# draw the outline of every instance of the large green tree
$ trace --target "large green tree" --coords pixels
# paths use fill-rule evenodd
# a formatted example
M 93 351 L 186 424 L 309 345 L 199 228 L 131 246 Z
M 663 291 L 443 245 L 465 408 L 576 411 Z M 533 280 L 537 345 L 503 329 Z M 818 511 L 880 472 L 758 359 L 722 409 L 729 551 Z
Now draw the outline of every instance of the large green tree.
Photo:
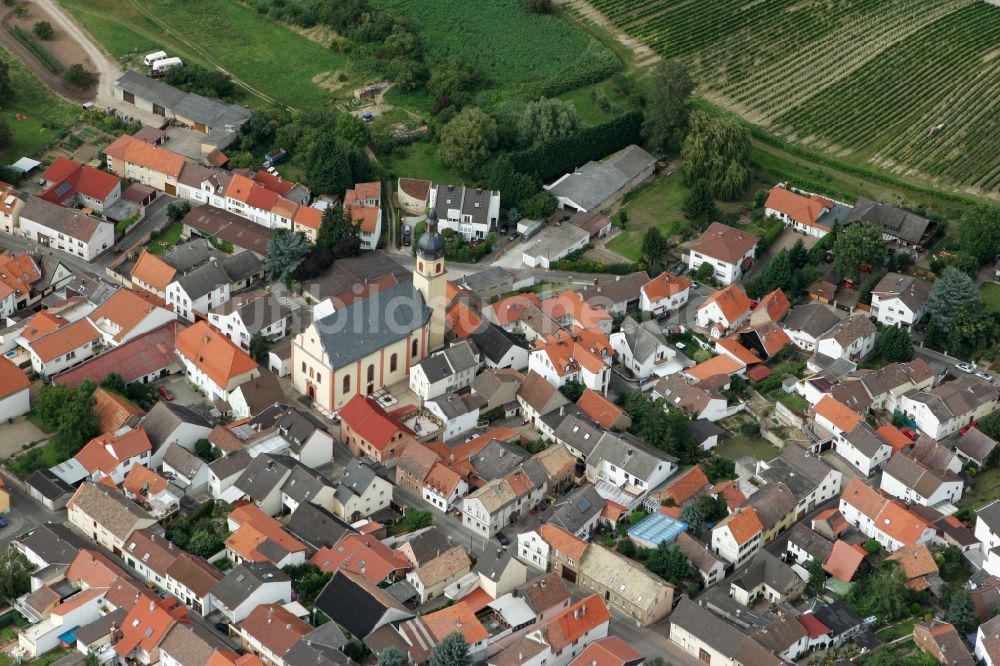
M 353 183 L 352 165 L 350 156 L 344 145 L 332 134 L 325 134 L 318 137 L 309 154 L 306 164 L 306 181 L 315 193 L 324 193 L 342 195 Z
M 685 66 L 680 62 L 673 60 L 663 60 L 653 72 L 642 131 L 650 147 L 659 154 L 664 155 L 676 153 L 680 148 L 688 126 L 691 108 L 690 98 L 695 88 L 695 84 Z
M 1000 253 L 1000 206 L 980 205 L 970 210 L 959 224 L 959 240 L 962 251 L 975 258 L 980 265 L 992 260 Z
M 681 173 L 685 183 L 690 186 L 699 180 L 704 180 L 714 198 L 722 200 L 735 200 L 742 195 L 750 181 L 750 153 L 751 147 L 749 131 L 733 118 L 714 116 L 702 111 L 696 111 L 691 116 L 688 131 L 682 145 L 683 164 Z
M 407 662 L 406 657 L 394 646 L 389 646 L 378 655 L 378 666 L 405 666 Z
M 436 646 L 431 654 L 429 661 L 430 666 L 471 666 L 472 658 L 469 652 L 469 647 L 460 632 L 456 631 L 449 634 Z
M 35 568 L 24 555 L 15 549 L 9 548 L 0 557 L 0 598 L 9 603 L 15 599 L 31 590 L 30 574 Z
M 868 223 L 855 223 L 843 230 L 838 235 L 834 244 L 834 254 L 835 266 L 838 272 L 842 277 L 850 279 L 859 279 L 862 266 L 867 263 L 877 265 L 885 258 L 887 250 L 880 229 Z
M 441 64 L 432 69 L 427 84 L 427 89 L 435 98 L 434 111 L 439 112 L 444 109 L 452 106 L 459 110 L 470 102 L 473 93 L 482 80 L 482 74 L 469 64 L 461 60 L 454 60 Z
M 958 631 L 962 635 L 966 635 L 974 629 L 978 623 L 976 616 L 974 612 L 971 598 L 968 588 L 961 586 L 952 595 L 945 613 L 945 621 L 951 623 Z
M 0 61 L 0 102 L 5 105 L 13 99 L 15 95 L 15 92 L 11 84 L 9 68 L 8 62 Z
M 523 142 L 530 145 L 572 135 L 579 129 L 580 124 L 574 105 L 570 102 L 558 99 L 543 99 L 527 103 L 522 114 L 520 124 L 520 133 Z
M 652 572 L 663 578 L 676 584 L 691 574 L 691 563 L 676 545 L 668 546 L 665 542 L 661 542 L 658 547 L 649 552 L 646 561 L 646 566 Z
M 995 316 L 984 308 L 980 300 L 963 304 L 951 317 L 948 328 L 948 346 L 951 353 L 957 356 L 967 358 L 976 358 L 991 347 L 996 348 L 998 328 Z
M 275 281 L 289 282 L 296 269 L 310 251 L 310 243 L 301 232 L 293 232 L 287 229 L 277 229 L 274 234 L 269 244 L 264 266 L 265 272 L 270 280 Z
M 650 272 L 661 272 L 666 264 L 667 259 L 666 255 L 669 248 L 669 243 L 657 227 L 650 227 L 643 236 L 641 248 L 643 262 Z
M 981 295 L 974 282 L 968 275 L 951 266 L 945 268 L 935 282 L 931 292 L 925 304 L 925 311 L 932 319 L 934 325 L 941 330 L 948 329 L 951 321 L 956 312 L 965 304 L 973 304 L 981 302 Z
M 686 218 L 700 224 L 706 224 L 718 218 L 720 214 L 712 195 L 711 189 L 707 181 L 702 178 L 694 182 L 684 197 L 682 204 L 682 212 Z
M 687 524 L 689 530 L 696 534 L 700 533 L 705 524 L 705 518 L 698 504 L 695 500 L 690 500 L 683 505 L 680 515 L 680 520 Z
M 899 326 L 886 326 L 881 330 L 877 342 L 877 350 L 879 357 L 890 362 L 906 362 L 913 359 L 913 338 L 908 330 Z
M 512 202 L 507 205 L 519 205 L 521 201 L 527 200 L 540 191 L 540 186 L 533 178 L 515 169 L 510 157 L 507 153 L 502 153 L 486 167 L 483 174 L 486 187 L 500 192 L 505 201 Z
M 807 568 L 809 576 L 804 592 L 807 596 L 816 597 L 823 593 L 827 577 L 826 573 L 823 567 L 823 561 L 815 557 L 809 561 Z
M 472 172 L 484 164 L 490 157 L 497 144 L 497 123 L 488 113 L 476 107 L 466 107 L 441 129 L 439 152 L 441 160 L 445 165 L 455 167 L 467 172 Z

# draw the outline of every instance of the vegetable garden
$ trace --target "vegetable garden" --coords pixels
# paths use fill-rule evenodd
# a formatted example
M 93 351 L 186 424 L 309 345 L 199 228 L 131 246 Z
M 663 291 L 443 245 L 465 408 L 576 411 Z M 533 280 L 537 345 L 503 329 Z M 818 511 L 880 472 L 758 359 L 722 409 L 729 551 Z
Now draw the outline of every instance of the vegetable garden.
M 866 162 L 904 176 L 980 192 L 1000 193 L 1000 7 L 981 0 L 778 0 L 590 0 L 612 22 L 665 57 L 685 60 L 706 99 L 736 112 L 784 138 L 850 161 Z

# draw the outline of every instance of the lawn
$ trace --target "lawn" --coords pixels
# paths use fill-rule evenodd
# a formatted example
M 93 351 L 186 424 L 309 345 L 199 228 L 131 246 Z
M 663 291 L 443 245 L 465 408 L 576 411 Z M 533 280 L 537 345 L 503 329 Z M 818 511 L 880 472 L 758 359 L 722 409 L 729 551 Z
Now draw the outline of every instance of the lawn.
M 45 443 L 32 448 L 17 456 L 7 460 L 8 467 L 20 478 L 24 479 L 36 470 L 49 468 L 64 462 L 65 458 L 59 454 L 52 439 Z
M 807 411 L 810 405 L 806 399 L 797 393 L 785 393 L 781 391 L 782 395 L 777 399 L 780 403 L 797 413 L 803 413 Z
M 60 0 L 61 4 L 116 58 L 129 54 L 140 54 L 161 48 L 184 59 L 210 66 L 220 66 L 242 81 L 285 104 L 303 110 L 316 109 L 328 103 L 333 95 L 316 81 L 335 81 L 334 74 L 346 66 L 346 56 L 304 37 L 233 0 L 200 0 L 196 3 L 183 0 Z
M 147 246 L 148 251 L 152 254 L 159 255 L 170 249 L 179 243 L 183 229 L 183 224 L 177 222 L 168 225 L 159 233 L 152 237 Z
M 970 503 L 976 508 L 980 507 L 994 499 L 1000 499 L 1000 468 L 993 468 L 976 474 L 973 492 L 973 498 Z
M 12 131 L 12 143 L 0 152 L 0 164 L 5 165 L 13 163 L 22 156 L 38 156 L 45 146 L 59 137 L 63 130 L 74 122 L 79 114 L 79 109 L 50 92 L 21 62 L 5 50 L 0 49 L 0 59 L 8 65 L 11 81 L 15 96 L 0 107 L 0 117 Z
M 14 666 L 15 662 L 19 666 L 49 666 L 67 654 L 67 650 L 63 648 L 57 648 L 31 660 L 14 662 L 8 655 L 0 653 L 0 666 Z
M 893 625 L 877 631 L 876 636 L 887 642 L 913 634 L 914 622 L 911 620 Z
M 1000 284 L 994 283 L 985 283 L 981 285 L 980 289 L 983 301 L 988 308 L 994 312 L 1000 312 Z
M 398 153 L 385 160 L 391 174 L 397 177 L 409 177 L 430 180 L 436 183 L 461 184 L 465 180 L 458 173 L 441 164 L 437 155 L 437 145 L 419 142 L 400 148 Z
M 771 460 L 779 455 L 780 450 L 769 442 L 758 436 L 747 436 L 740 434 L 728 435 L 715 450 L 716 455 L 734 460 L 746 456 L 750 456 L 760 460 Z
M 647 230 L 656 226 L 667 239 L 683 233 L 690 223 L 684 219 L 680 209 L 687 191 L 678 173 L 661 176 L 627 199 L 623 207 L 628 217 L 625 230 L 607 244 L 608 249 L 634 261 L 641 259 L 641 247 L 642 239 Z

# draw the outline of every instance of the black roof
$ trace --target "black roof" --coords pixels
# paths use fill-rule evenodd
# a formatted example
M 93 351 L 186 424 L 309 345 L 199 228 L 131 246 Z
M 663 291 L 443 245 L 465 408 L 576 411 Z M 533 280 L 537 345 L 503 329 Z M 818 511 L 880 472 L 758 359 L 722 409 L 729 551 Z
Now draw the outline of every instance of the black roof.
M 308 502 L 302 502 L 292 514 L 285 529 L 297 538 L 316 550 L 333 546 L 346 535 L 358 533 L 351 526 L 324 509 Z
M 835 636 L 840 635 L 853 629 L 863 622 L 862 618 L 841 601 L 836 601 L 834 603 L 816 608 L 814 612 L 816 618 L 832 631 Z
M 321 592 L 316 601 L 316 606 L 332 620 L 356 637 L 362 639 L 383 624 L 386 612 L 394 609 L 401 612 L 401 620 L 412 615 L 397 601 L 386 592 L 376 587 L 362 576 L 338 571 Z
M 524 344 L 495 324 L 490 323 L 470 335 L 472 340 L 478 349 L 494 363 L 499 363 L 510 348 L 515 346 L 525 348 Z
M 71 564 L 75 559 L 79 551 L 88 547 L 87 543 L 79 536 L 65 525 L 58 523 L 45 523 L 37 527 L 26 535 L 22 535 L 18 540 L 24 548 L 29 549 L 45 561 L 48 565 L 57 564 Z
M 26 480 L 26 484 L 36 491 L 46 499 L 51 501 L 55 501 L 67 494 L 72 495 L 74 492 L 74 488 L 58 477 L 48 469 L 34 471 Z

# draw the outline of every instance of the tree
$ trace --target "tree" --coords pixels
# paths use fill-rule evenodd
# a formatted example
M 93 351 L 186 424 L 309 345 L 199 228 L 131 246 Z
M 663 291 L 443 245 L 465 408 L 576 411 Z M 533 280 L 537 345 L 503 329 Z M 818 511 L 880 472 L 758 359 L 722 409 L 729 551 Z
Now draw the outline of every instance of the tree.
M 960 635 L 966 635 L 975 628 L 978 622 L 974 612 L 972 602 L 968 588 L 962 586 L 952 595 L 945 614 L 945 621 L 954 625 Z
M 841 276 L 850 279 L 856 279 L 860 277 L 862 266 L 867 263 L 878 264 L 883 260 L 886 254 L 886 249 L 881 230 L 870 223 L 855 223 L 842 230 L 838 235 L 834 245 L 834 259 L 836 269 Z
M 334 131 L 335 136 L 345 142 L 361 147 L 367 145 L 371 138 L 368 126 L 361 118 L 350 114 L 341 114 L 337 119 Z
M 712 263 L 708 262 L 704 262 L 697 268 L 693 274 L 694 278 L 703 282 L 710 280 L 714 277 L 714 267 Z
M 693 183 L 682 202 L 682 212 L 686 218 L 700 224 L 707 224 L 720 216 L 719 211 L 712 196 L 708 183 L 702 178 Z
M 14 98 L 15 93 L 10 80 L 9 66 L 7 62 L 0 61 L 0 102 L 5 104 Z
M 973 208 L 959 224 L 959 241 L 962 251 L 975 258 L 979 265 L 984 264 L 1000 254 L 1000 206 L 979 205 Z
M 807 596 L 814 597 L 819 596 L 824 590 L 827 577 L 826 573 L 823 567 L 823 562 L 819 558 L 814 557 L 809 562 L 807 569 L 809 573 L 809 577 L 804 591 Z
M 217 69 L 211 69 L 189 62 L 186 66 L 169 70 L 164 78 L 165 82 L 185 91 L 209 97 L 228 99 L 236 99 L 241 96 L 242 90 L 233 81 L 229 75 Z
M 575 107 L 571 102 L 558 99 L 543 99 L 531 102 L 525 106 L 520 122 L 520 133 L 522 140 L 525 144 L 532 145 L 572 135 L 579 129 L 580 124 Z
M 574 403 L 575 403 L 581 398 L 587 387 L 583 384 L 581 382 L 570 380 L 560 387 L 559 391 L 569 400 Z
M 212 443 L 208 439 L 202 438 L 195 442 L 194 452 L 197 456 L 206 462 L 210 463 L 219 458 L 221 454 Z
M 268 246 L 268 250 L 264 265 L 264 269 L 270 280 L 286 282 L 290 281 L 292 274 L 310 250 L 310 243 L 301 232 L 293 232 L 287 229 L 277 229 L 274 234 Z
M 378 666 L 405 666 L 407 662 L 405 656 L 394 646 L 389 646 L 378 655 Z
M 700 465 L 711 483 L 715 484 L 725 480 L 729 480 L 735 478 L 735 462 L 731 459 L 718 456 L 714 456 Z
M 728 504 L 724 495 L 718 493 L 714 495 L 706 494 L 701 496 L 696 500 L 699 511 L 703 519 L 707 523 L 714 523 L 725 518 L 728 514 Z
M 75 389 L 70 392 L 67 401 L 59 408 L 57 431 L 52 440 L 55 449 L 63 460 L 70 458 L 74 455 L 90 440 L 101 433 L 97 425 L 94 393 L 96 386 L 91 380 L 85 380 Z
M 691 186 L 699 180 L 705 180 L 713 199 L 734 200 L 740 197 L 750 181 L 750 132 L 733 118 L 712 116 L 705 111 L 697 111 L 691 115 L 689 129 L 683 143 L 681 151 L 685 161 L 680 171 L 685 184 Z
M 353 184 L 351 160 L 348 152 L 340 141 L 332 134 L 326 134 L 319 137 L 309 155 L 306 166 L 306 180 L 314 192 L 339 194 L 344 192 Z
M 650 571 L 671 582 L 677 583 L 691 574 L 691 563 L 676 545 L 668 546 L 665 542 L 661 542 L 658 546 L 649 553 L 646 560 L 646 566 Z
M 102 666 L 99 658 L 96 654 L 92 652 L 88 652 L 85 658 L 84 666 Z
M 877 341 L 877 351 L 880 358 L 890 362 L 906 362 L 913 359 L 913 340 L 909 331 L 901 326 L 887 326 L 882 329 Z
M 497 140 L 497 122 L 485 112 L 475 107 L 466 107 L 442 128 L 439 151 L 441 161 L 447 166 L 455 167 L 470 173 L 485 163 L 496 146 Z
M 84 68 L 82 64 L 77 63 L 70 66 L 65 73 L 64 77 L 67 82 L 75 86 L 82 88 L 90 85 L 92 78 L 92 74 Z
M 33 27 L 33 32 L 35 36 L 42 40 L 50 40 L 54 35 L 54 30 L 49 22 L 44 20 L 35 23 Z
M 187 550 L 193 554 L 205 558 L 211 557 L 222 549 L 224 541 L 224 537 L 217 533 L 208 529 L 201 529 L 194 532 L 191 536 L 189 541 Z
M 250 356 L 259 362 L 263 363 L 272 345 L 272 341 L 267 337 L 258 332 L 253 334 L 249 343 L 249 352 Z
M 432 111 L 437 114 L 449 107 L 460 109 L 469 103 L 474 91 L 482 81 L 482 74 L 469 64 L 461 60 L 455 60 L 439 65 L 432 70 L 427 83 L 427 90 L 436 98 Z
M 338 206 L 330 205 L 323 213 L 320 226 L 317 232 L 315 248 L 327 251 L 333 259 L 349 256 L 355 256 L 360 253 L 360 231 L 358 225 L 351 220 L 348 212 Z
M 959 547 L 952 544 L 948 544 L 941 550 L 940 557 L 939 569 L 941 577 L 946 580 L 951 580 L 957 578 L 964 572 L 963 561 L 964 559 L 962 551 Z
M 186 200 L 176 201 L 169 203 L 165 212 L 170 223 L 179 223 L 190 211 L 191 207 L 190 202 Z
M 971 303 L 980 303 L 981 295 L 972 279 L 961 271 L 953 267 L 946 267 L 935 282 L 931 292 L 925 304 L 925 311 L 932 319 L 933 323 L 938 329 L 945 330 L 949 328 L 951 320 L 955 314 L 963 305 Z
M 124 394 L 126 389 L 126 385 L 121 375 L 115 371 L 107 375 L 100 385 L 100 387 L 120 394 Z
M 501 192 L 505 200 L 517 203 L 528 199 L 540 191 L 540 187 L 536 181 L 528 175 L 518 171 L 514 167 L 509 154 L 503 152 L 484 169 L 484 183 L 487 188 Z M 510 209 L 519 212 L 514 207 Z
M 542 220 L 547 218 L 555 211 L 558 206 L 558 202 L 552 194 L 546 190 L 541 190 L 532 196 L 519 202 L 519 207 L 521 214 L 530 219 Z
M 25 556 L 13 548 L 8 548 L 0 557 L 0 598 L 8 603 L 31 590 L 30 574 L 35 568 Z
M 948 345 L 950 350 L 954 355 L 970 358 L 975 358 L 995 344 L 997 333 L 997 322 L 994 316 L 984 308 L 981 301 L 964 303 L 954 314 L 951 318 L 948 331 Z
M 751 298 L 758 299 L 778 288 L 786 289 L 790 284 L 794 273 L 790 253 L 786 250 L 781 250 L 766 264 L 758 276 L 749 281 L 745 284 L 746 292 Z
M 429 661 L 430 666 L 471 666 L 472 660 L 468 646 L 461 633 L 456 631 L 449 634 L 436 646 L 431 654 Z
M 683 505 L 680 516 L 680 520 L 688 525 L 689 529 L 695 533 L 699 533 L 704 526 L 705 521 L 697 502 L 690 500 Z
M 641 249 L 643 262 L 649 270 L 659 272 L 666 264 L 666 255 L 669 248 L 669 243 L 657 227 L 651 227 L 646 232 L 643 237 Z
M 690 98 L 695 88 L 695 84 L 685 66 L 679 62 L 665 60 L 660 63 L 653 73 L 642 130 L 644 137 L 654 151 L 662 155 L 673 154 L 679 150 L 687 130 L 691 108 Z

